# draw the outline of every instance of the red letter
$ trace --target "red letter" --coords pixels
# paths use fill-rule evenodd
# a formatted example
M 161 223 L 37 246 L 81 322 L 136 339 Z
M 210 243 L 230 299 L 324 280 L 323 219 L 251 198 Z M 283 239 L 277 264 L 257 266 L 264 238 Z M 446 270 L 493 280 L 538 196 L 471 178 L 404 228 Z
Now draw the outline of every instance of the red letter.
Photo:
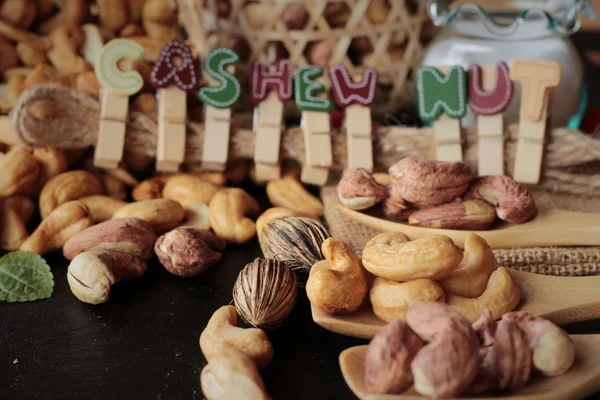
M 283 102 L 290 100 L 292 93 L 292 63 L 288 60 L 279 60 L 276 64 L 276 71 L 272 73 L 268 73 L 264 65 L 261 61 L 254 61 L 252 66 L 251 95 L 251 101 L 255 104 L 259 103 L 267 96 L 268 89 L 277 90 L 278 97 Z
M 494 89 L 490 91 L 484 91 L 482 83 L 482 70 L 479 65 L 473 64 L 469 65 L 469 96 L 470 106 L 476 114 L 483 115 L 495 115 L 501 113 L 510 105 L 514 90 L 514 84 L 510 78 L 508 66 L 503 62 L 499 62 L 496 66 L 496 84 Z
M 196 83 L 196 77 L 194 69 L 194 65 L 191 52 L 187 45 L 181 42 L 173 40 L 167 43 L 161 52 L 159 58 L 156 63 L 151 74 L 151 82 L 154 87 L 159 88 L 164 88 L 174 84 L 181 90 L 186 91 L 195 87 Z M 182 60 L 180 65 L 176 65 L 173 61 L 174 57 L 178 57 Z
M 333 91 L 333 96 L 336 103 L 340 108 L 344 108 L 352 104 L 359 104 L 363 106 L 369 106 L 373 101 L 377 79 L 377 71 L 372 68 L 365 68 L 363 71 L 362 82 L 358 83 L 353 83 L 349 76 L 345 67 L 341 65 L 330 66 L 330 75 Z

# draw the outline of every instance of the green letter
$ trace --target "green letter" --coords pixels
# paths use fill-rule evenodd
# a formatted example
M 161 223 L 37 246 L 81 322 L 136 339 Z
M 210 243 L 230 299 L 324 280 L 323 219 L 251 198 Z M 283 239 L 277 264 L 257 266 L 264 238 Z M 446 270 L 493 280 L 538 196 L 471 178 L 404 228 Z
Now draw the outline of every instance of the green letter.
M 460 66 L 453 66 L 444 77 L 440 71 L 432 67 L 426 66 L 420 68 L 417 74 L 417 90 L 419 115 L 422 120 L 427 121 L 435 121 L 443 111 L 449 116 L 453 118 L 461 118 L 465 116 L 467 100 L 466 73 Z
M 312 111 L 331 112 L 333 104 L 330 99 L 317 97 L 318 93 L 324 90 L 324 85 L 313 80 L 316 78 L 322 76 L 323 72 L 322 68 L 310 65 L 299 68 L 294 77 L 295 95 L 295 103 L 300 110 L 307 111 Z
M 202 87 L 198 92 L 198 96 L 201 101 L 213 107 L 222 109 L 229 108 L 236 103 L 240 96 L 241 92 L 240 85 L 236 78 L 225 70 L 226 66 L 240 62 L 240 56 L 232 50 L 227 48 L 215 48 L 208 56 L 205 61 L 205 69 L 210 76 L 219 83 L 219 86 L 210 86 Z

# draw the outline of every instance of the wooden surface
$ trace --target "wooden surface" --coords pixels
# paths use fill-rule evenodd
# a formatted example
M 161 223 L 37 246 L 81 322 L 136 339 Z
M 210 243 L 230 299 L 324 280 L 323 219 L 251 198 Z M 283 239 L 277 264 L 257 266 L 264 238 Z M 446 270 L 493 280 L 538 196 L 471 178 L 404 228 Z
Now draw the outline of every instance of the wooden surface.
M 511 274 L 519 284 L 521 291 L 521 299 L 518 309 L 529 312 L 535 315 L 542 316 L 560 325 L 600 318 L 600 276 L 594 277 L 562 277 L 548 276 L 519 271 L 510 269 Z M 324 313 L 315 307 L 311 307 L 313 319 L 316 323 L 328 330 L 344 335 L 365 339 L 372 338 L 386 323 L 375 316 L 370 304 L 366 304 L 362 309 L 355 313 L 337 316 L 332 316 Z
M 522 389 L 510 391 L 501 395 L 487 397 L 469 398 L 473 400 L 481 400 L 485 399 L 494 400 L 580 400 L 600 389 L 600 335 L 571 335 L 575 348 L 576 357 L 575 362 L 571 369 L 561 376 L 551 378 L 534 375 L 527 386 Z M 368 346 L 358 346 L 346 350 L 341 353 L 339 360 L 341 371 L 347 383 L 357 397 L 362 400 L 409 400 L 424 399 L 412 387 L 401 395 L 372 395 L 368 393 L 364 385 L 364 365 Z M 469 399 L 464 396 L 460 399 Z
M 585 246 L 600 245 L 600 213 L 586 213 L 552 209 L 540 210 L 539 215 L 533 220 L 524 224 L 512 224 L 504 222 L 497 222 L 492 229 L 484 231 L 468 231 L 428 228 L 412 226 L 406 223 L 396 222 L 384 219 L 377 211 L 358 212 L 339 205 L 342 212 L 353 220 L 378 230 L 401 232 L 414 239 L 435 234 L 445 235 L 451 238 L 457 246 L 462 247 L 466 237 L 470 232 L 474 232 L 484 238 L 492 248 L 530 247 L 543 246 Z

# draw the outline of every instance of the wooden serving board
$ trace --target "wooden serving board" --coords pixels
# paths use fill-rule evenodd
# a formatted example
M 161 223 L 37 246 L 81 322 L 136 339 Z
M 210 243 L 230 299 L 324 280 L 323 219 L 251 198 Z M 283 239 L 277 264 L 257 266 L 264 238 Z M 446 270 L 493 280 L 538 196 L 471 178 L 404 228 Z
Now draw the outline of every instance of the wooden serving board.
M 535 315 L 544 317 L 557 324 L 561 325 L 600 318 L 600 276 L 586 277 L 561 277 L 549 276 L 519 271 L 510 269 L 511 275 L 518 283 L 521 289 L 521 301 L 517 309 L 529 312 Z M 311 305 L 313 320 L 319 325 L 330 331 L 348 336 L 369 339 L 376 335 L 386 323 L 375 316 L 369 302 L 357 312 L 345 315 L 332 316 L 324 313 Z
M 471 400 L 573 400 L 582 399 L 600 390 L 600 335 L 571 335 L 575 348 L 575 362 L 571 369 L 562 375 L 552 378 L 537 376 L 533 377 L 529 384 L 524 388 L 507 392 L 500 396 L 471 398 Z M 347 384 L 357 397 L 362 400 L 418 400 L 425 399 L 412 388 L 408 389 L 405 393 L 398 395 L 381 395 L 369 394 L 364 385 L 364 364 L 368 345 L 348 348 L 340 354 L 339 360 L 342 373 Z M 459 398 L 465 400 L 470 398 Z
M 414 239 L 436 234 L 448 236 L 454 241 L 457 246 L 462 247 L 467 235 L 473 232 L 485 239 L 491 248 L 533 247 L 556 246 L 591 246 L 600 245 L 600 213 L 586 213 L 552 209 L 540 210 L 539 215 L 533 220 L 524 224 L 497 223 L 493 229 L 484 231 L 469 231 L 418 227 L 407 224 L 384 219 L 374 211 L 360 212 L 338 205 L 342 212 L 350 218 L 360 223 L 381 231 L 394 232 L 401 232 Z

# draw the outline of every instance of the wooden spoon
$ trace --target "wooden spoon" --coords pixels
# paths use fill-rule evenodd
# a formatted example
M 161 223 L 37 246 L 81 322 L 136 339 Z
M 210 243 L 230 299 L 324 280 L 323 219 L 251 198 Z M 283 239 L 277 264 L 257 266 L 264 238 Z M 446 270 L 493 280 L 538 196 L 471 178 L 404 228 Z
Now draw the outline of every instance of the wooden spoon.
M 468 234 L 474 232 L 485 239 L 491 248 L 531 247 L 542 246 L 583 246 L 600 245 L 600 213 L 586 213 L 552 209 L 540 210 L 539 214 L 533 221 L 523 224 L 500 223 L 491 230 L 483 231 L 467 231 L 418 227 L 385 219 L 372 213 L 360 212 L 338 205 L 342 212 L 355 221 L 381 231 L 401 232 L 414 239 L 436 234 L 448 236 L 454 241 L 457 246 L 462 247 Z
M 575 362 L 571 369 L 564 374 L 556 377 L 550 377 L 534 376 L 525 388 L 507 392 L 502 396 L 470 398 L 472 400 L 562 400 L 575 400 L 582 399 L 600 390 L 600 335 L 571 335 L 575 348 Z M 400 395 L 383 395 L 369 394 L 364 385 L 364 364 L 368 346 L 364 345 L 347 349 L 340 354 L 339 360 L 342 373 L 346 382 L 355 395 L 362 400 L 419 400 L 425 398 L 419 394 L 412 387 Z
M 561 325 L 600 318 L 600 276 L 584 277 L 563 277 L 549 276 L 519 271 L 510 269 L 513 278 L 518 282 L 521 289 L 521 300 L 518 309 L 543 317 L 557 324 Z M 349 336 L 368 339 L 377 334 L 386 323 L 375 316 L 370 304 L 366 304 L 363 308 L 354 313 L 343 315 L 332 316 L 324 313 L 315 307 L 311 306 L 313 320 L 319 325 L 333 332 Z

